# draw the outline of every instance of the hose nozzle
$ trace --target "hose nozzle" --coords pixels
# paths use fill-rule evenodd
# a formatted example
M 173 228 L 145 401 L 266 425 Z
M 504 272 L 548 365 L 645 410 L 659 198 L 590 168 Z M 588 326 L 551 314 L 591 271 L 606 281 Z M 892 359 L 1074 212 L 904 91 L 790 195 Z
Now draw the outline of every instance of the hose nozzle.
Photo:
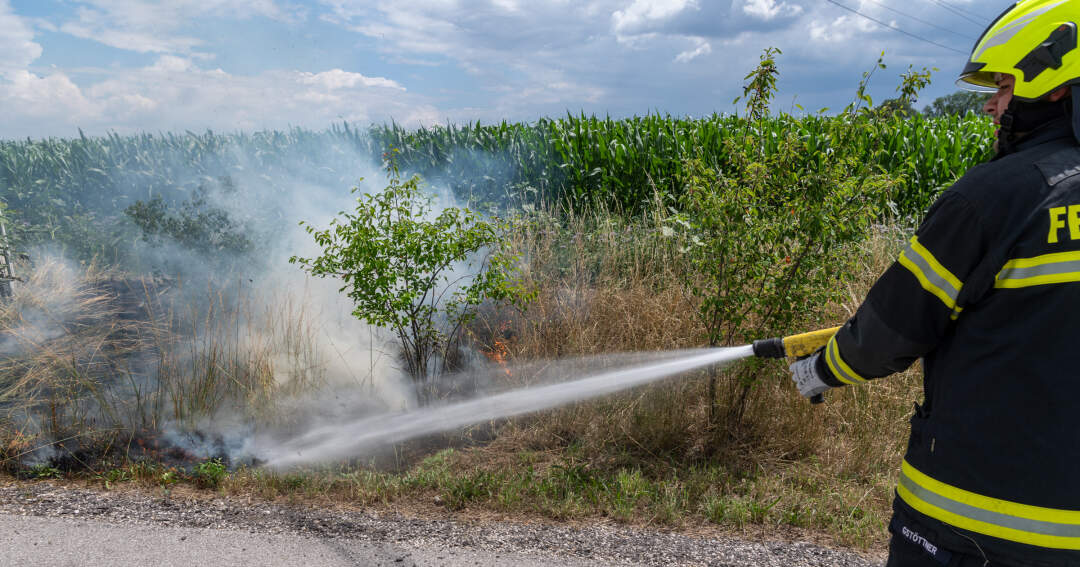
M 834 327 L 801 334 L 793 335 L 786 337 L 765 339 L 754 341 L 752 346 L 754 355 L 760 358 L 799 358 L 808 356 L 827 344 L 830 339 L 842 327 Z M 811 398 L 811 403 L 818 404 L 824 401 L 823 395 L 819 394 Z

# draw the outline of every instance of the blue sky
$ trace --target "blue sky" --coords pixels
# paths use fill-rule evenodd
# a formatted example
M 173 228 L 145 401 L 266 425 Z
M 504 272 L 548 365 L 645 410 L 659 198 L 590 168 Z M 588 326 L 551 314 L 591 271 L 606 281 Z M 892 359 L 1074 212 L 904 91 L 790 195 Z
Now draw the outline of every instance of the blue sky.
M 954 80 L 978 34 L 1010 1 L 980 0 L 553 0 L 547 2 L 519 0 L 0 0 L 0 139 L 77 135 L 78 127 L 90 134 L 200 130 L 236 131 L 300 126 L 320 129 L 344 120 L 361 124 L 393 120 L 410 126 L 470 121 L 528 120 L 581 112 L 619 117 L 656 112 L 692 117 L 734 111 L 733 101 L 764 47 L 779 47 L 780 84 L 775 106 L 780 110 L 841 108 L 850 101 L 863 72 L 869 70 L 883 50 L 888 68 L 873 75 L 870 92 L 877 101 L 894 96 L 899 74 L 910 66 L 939 68 L 919 105 L 956 90 Z M 938 45 L 890 30 L 841 6 L 881 21 Z

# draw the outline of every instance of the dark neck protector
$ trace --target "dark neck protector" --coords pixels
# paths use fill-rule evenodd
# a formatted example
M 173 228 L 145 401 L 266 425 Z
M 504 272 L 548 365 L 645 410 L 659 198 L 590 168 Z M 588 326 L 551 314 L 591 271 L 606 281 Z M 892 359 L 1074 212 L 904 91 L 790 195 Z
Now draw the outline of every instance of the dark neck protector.
M 1016 145 L 1020 139 L 1050 123 L 1071 116 L 1071 101 L 1068 97 L 1055 102 L 1044 101 L 1030 102 L 1022 102 L 1014 98 L 1000 119 L 999 152 L 1003 154 L 1011 153 L 1016 150 Z
M 1011 100 L 1006 112 L 1000 117 L 1001 129 L 999 137 L 999 154 L 1003 155 L 1015 151 L 1017 142 L 1025 136 L 1046 126 L 1052 122 L 1062 119 L 1066 119 L 1072 122 L 1074 137 L 1080 143 L 1080 85 L 1072 85 L 1070 97 L 1065 97 L 1055 102 L 1046 101 L 1022 102 L 1015 98 Z

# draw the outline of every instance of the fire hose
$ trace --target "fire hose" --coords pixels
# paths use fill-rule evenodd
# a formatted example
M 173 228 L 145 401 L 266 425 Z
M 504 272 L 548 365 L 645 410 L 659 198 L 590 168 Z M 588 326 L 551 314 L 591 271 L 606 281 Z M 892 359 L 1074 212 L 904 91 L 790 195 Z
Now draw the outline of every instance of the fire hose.
M 783 337 L 758 340 L 753 342 L 753 354 L 760 358 L 771 358 L 778 359 L 782 358 L 799 359 L 810 355 L 827 344 L 832 337 L 841 327 L 836 327 Z M 814 404 L 821 404 L 824 400 L 823 394 L 817 394 L 809 400 Z

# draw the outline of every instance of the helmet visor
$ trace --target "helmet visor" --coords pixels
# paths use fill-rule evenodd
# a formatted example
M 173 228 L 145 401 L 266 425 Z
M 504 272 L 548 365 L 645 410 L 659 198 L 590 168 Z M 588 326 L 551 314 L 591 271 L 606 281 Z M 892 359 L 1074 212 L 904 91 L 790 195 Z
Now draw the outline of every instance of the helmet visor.
M 965 66 L 956 82 L 956 86 L 962 89 L 977 92 L 996 92 L 998 88 L 996 78 L 996 73 L 984 70 L 986 66 L 986 63 L 972 62 L 969 61 Z
M 961 76 L 955 83 L 958 88 L 969 91 L 985 93 L 993 93 L 998 90 L 998 86 L 994 80 L 993 73 L 976 73 L 976 74 Z

